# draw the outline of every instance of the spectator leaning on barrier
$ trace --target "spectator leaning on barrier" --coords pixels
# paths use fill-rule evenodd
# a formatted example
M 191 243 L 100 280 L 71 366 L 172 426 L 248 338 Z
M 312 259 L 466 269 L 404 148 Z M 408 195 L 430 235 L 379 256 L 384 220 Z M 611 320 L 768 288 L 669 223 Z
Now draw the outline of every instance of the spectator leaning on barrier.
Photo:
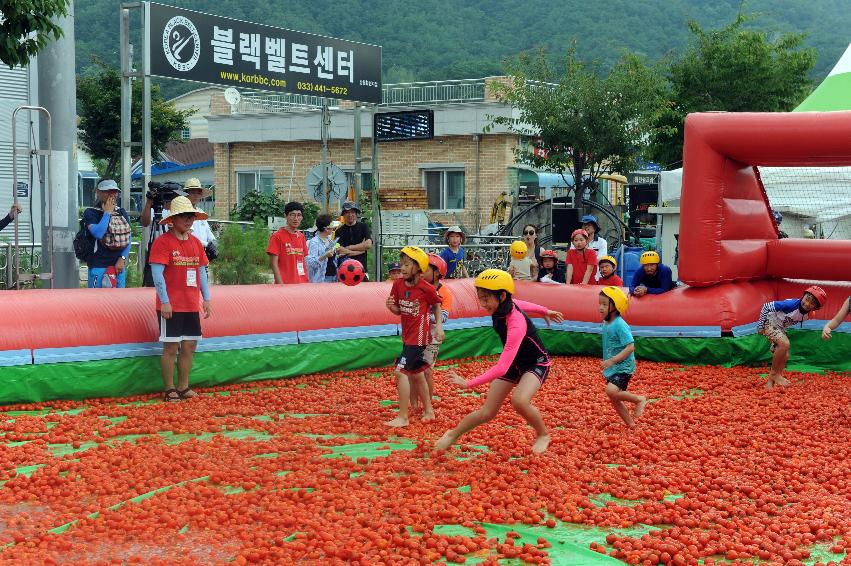
M 152 246 L 149 258 L 156 291 L 156 302 L 163 353 L 161 359 L 161 370 L 164 387 L 164 400 L 172 402 L 197 396 L 189 387 L 189 377 L 197 344 L 202 336 L 199 308 L 199 298 L 204 298 L 200 306 L 206 319 L 212 315 L 206 265 L 208 261 L 200 240 L 191 234 L 193 221 L 207 219 L 207 214 L 195 208 L 187 197 L 178 197 L 172 202 L 171 215 L 161 220 L 162 225 L 170 226 L 170 230 L 157 239 Z M 174 386 L 174 362 L 177 361 L 178 387 Z
M 539 231 L 537 226 L 532 224 L 526 224 L 523 229 L 523 240 L 526 244 L 527 248 L 527 254 L 537 269 L 542 265 L 542 257 L 543 247 L 538 244 Z
M 128 258 L 131 245 L 131 228 L 129 216 L 125 210 L 117 205 L 120 190 L 115 180 L 102 180 L 97 186 L 97 205 L 86 209 L 83 214 L 83 223 L 95 241 L 94 252 L 87 259 L 89 289 L 102 287 L 105 274 L 110 267 L 114 267 L 116 274 L 115 286 L 123 289 L 126 285 L 126 274 L 125 265 Z
M 587 248 L 594 250 L 598 258 L 601 258 L 608 255 L 607 241 L 598 235 L 600 231 L 597 216 L 589 214 L 582 217 L 581 221 L 582 227 L 588 234 L 588 239 Z M 589 283 L 593 283 L 595 279 L 600 278 L 600 272 L 598 269 L 595 275 Z
M 643 267 L 635 272 L 630 288 L 630 293 L 636 297 L 640 297 L 647 294 L 662 294 L 676 287 L 676 283 L 672 281 L 672 272 L 669 267 L 661 263 L 658 253 L 654 251 L 646 251 L 640 257 L 640 264 Z
M 321 214 L 315 219 L 316 229 L 315 234 L 308 243 L 307 264 L 309 280 L 314 283 L 331 282 L 337 282 L 337 276 L 334 258 L 336 254 L 336 242 L 331 238 L 332 228 L 332 217 L 327 214 Z
M 4 218 L 0 219 L 0 230 L 4 229 L 8 225 L 13 221 L 22 210 L 20 206 L 21 205 L 13 204 L 8 214 Z
M 205 219 L 196 219 L 193 224 L 192 229 L 192 235 L 198 238 L 204 247 L 208 260 L 214 260 L 218 255 L 217 244 L 217 240 L 207 220 Z M 198 178 L 191 178 L 186 181 L 183 190 L 187 195 L 193 206 L 197 209 L 199 203 L 202 199 L 210 197 L 214 193 L 210 189 L 203 187 Z
M 337 254 L 342 258 L 358 260 L 362 265 L 366 274 L 367 270 L 366 262 L 367 258 L 366 251 L 371 248 L 373 244 L 369 228 L 365 223 L 358 221 L 358 215 L 362 212 L 353 201 L 346 201 L 342 207 L 341 214 L 344 220 L 344 224 L 336 229 L 335 236 L 340 246 L 337 250 Z
M 466 240 L 466 235 L 460 227 L 456 225 L 448 228 L 444 236 L 447 247 L 440 251 L 440 255 L 447 265 L 447 278 L 466 278 L 469 276 L 465 266 L 465 250 L 463 246 Z
M 285 205 L 286 225 L 271 236 L 267 250 L 270 260 L 270 264 L 276 284 L 284 284 L 309 283 L 305 259 L 307 246 L 304 234 L 298 229 L 303 217 L 303 205 L 299 202 L 292 201 Z

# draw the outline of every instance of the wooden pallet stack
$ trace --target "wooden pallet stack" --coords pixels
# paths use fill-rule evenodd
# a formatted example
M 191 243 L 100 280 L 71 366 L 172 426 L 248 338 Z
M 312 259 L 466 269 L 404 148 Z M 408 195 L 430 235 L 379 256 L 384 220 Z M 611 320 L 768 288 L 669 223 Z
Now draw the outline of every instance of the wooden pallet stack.
M 379 198 L 382 208 L 386 210 L 423 210 L 428 208 L 427 194 L 424 188 L 417 187 L 412 188 L 382 188 L 379 193 Z

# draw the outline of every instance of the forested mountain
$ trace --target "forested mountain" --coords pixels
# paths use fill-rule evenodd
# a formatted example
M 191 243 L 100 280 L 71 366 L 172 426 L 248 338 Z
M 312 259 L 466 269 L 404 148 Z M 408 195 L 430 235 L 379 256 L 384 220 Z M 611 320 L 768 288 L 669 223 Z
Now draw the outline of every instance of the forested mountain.
M 745 4 L 740 0 L 315 0 L 288 1 L 270 0 L 159 0 L 164 3 L 200 11 L 292 29 L 383 45 L 384 82 L 470 78 L 502 73 L 502 59 L 540 46 L 555 54 L 563 53 L 574 39 L 580 59 L 597 61 L 604 69 L 613 63 L 624 49 L 645 55 L 651 62 L 682 49 L 688 40 L 686 21 L 695 20 L 706 29 L 720 27 L 733 21 L 738 11 L 761 14 L 753 25 L 763 29 L 810 34 L 805 43 L 817 49 L 819 55 L 813 78 L 817 83 L 825 76 L 851 40 L 851 0 L 751 0 Z M 93 54 L 111 65 L 118 66 L 118 0 L 76 0 L 75 5 L 78 72 L 90 66 Z M 196 87 L 191 83 L 164 84 L 164 91 L 170 96 Z

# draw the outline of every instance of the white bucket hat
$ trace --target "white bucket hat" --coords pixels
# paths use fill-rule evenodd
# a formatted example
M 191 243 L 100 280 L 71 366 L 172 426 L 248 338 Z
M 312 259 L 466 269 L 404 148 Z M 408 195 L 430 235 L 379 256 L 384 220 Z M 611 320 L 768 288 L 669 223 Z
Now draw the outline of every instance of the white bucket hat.
M 208 188 L 203 186 L 198 178 L 189 178 L 184 185 L 184 191 L 187 191 L 191 189 L 202 189 L 202 198 L 206 198 L 213 195 L 213 191 Z

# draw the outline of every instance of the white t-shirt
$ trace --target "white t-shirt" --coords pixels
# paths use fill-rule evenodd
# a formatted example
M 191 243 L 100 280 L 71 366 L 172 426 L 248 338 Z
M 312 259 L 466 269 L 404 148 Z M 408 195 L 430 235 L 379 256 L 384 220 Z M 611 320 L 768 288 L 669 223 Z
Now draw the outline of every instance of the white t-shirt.
M 531 271 L 533 260 L 528 257 L 521 259 L 512 259 L 510 263 L 510 268 L 513 267 L 515 271 L 514 275 L 514 279 L 519 280 L 525 280 L 529 281 L 532 280 Z

